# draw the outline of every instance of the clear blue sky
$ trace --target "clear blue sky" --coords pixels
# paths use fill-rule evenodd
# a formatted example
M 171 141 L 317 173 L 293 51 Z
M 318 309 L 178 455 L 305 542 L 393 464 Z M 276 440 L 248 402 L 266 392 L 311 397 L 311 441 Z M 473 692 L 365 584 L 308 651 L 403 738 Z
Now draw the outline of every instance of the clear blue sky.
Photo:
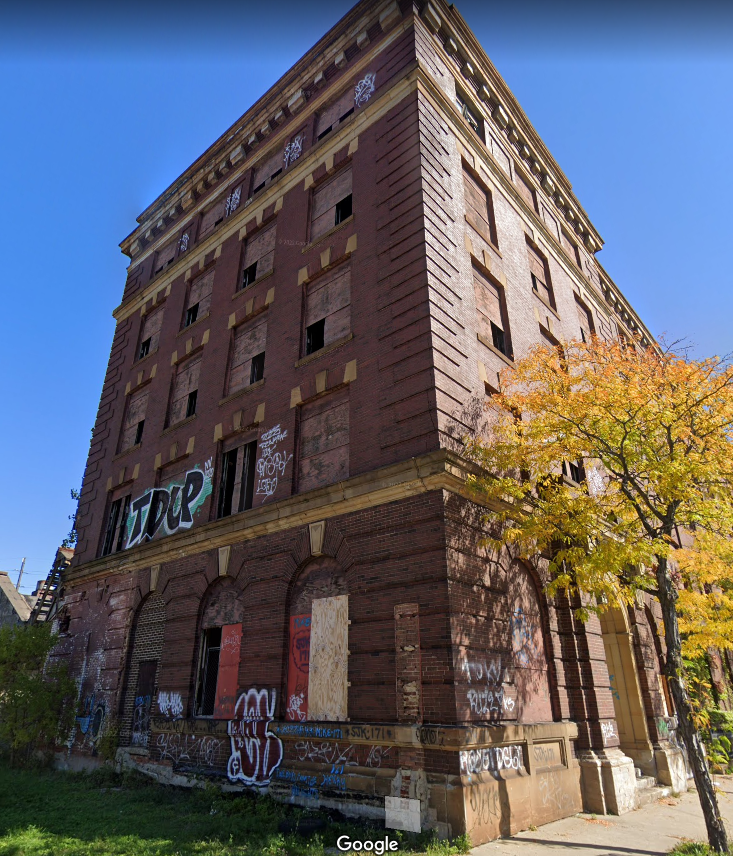
M 0 570 L 16 569 L 27 555 L 25 592 L 47 572 L 74 510 L 68 491 L 80 483 L 113 333 L 111 313 L 121 297 L 127 263 L 117 245 L 135 226 L 135 217 L 351 7 L 349 2 L 192 3 L 28 3 L 0 7 L 0 194 L 0 279 L 3 309 L 0 342 L 0 439 L 5 477 L 0 497 Z M 507 4 L 469 1 L 456 3 L 573 185 L 579 199 L 606 242 L 600 260 L 655 334 L 691 340 L 700 356 L 733 350 L 730 207 L 733 196 L 733 4 L 652 2 Z

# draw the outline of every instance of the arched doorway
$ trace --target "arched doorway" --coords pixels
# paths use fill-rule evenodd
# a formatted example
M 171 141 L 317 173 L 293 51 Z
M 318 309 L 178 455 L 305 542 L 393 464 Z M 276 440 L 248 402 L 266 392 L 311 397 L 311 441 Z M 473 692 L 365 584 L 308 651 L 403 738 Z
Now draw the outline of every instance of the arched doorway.
M 639 680 L 634 657 L 632 640 L 626 611 L 618 606 L 611 606 L 601 614 L 600 621 L 621 750 L 634 760 L 634 764 L 647 775 L 656 775 L 656 770 L 651 742 L 649 736 Z

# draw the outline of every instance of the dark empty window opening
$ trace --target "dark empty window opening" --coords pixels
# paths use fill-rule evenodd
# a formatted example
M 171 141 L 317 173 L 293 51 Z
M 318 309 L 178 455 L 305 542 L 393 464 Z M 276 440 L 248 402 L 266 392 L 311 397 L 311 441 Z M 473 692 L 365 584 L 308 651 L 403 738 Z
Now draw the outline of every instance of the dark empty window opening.
M 243 272 L 241 288 L 243 289 L 255 282 L 257 275 L 257 261 L 247 267 Z
M 142 441 L 145 422 L 145 420 L 142 420 L 137 424 L 135 436 L 134 445 L 138 445 Z
M 197 398 L 197 389 L 188 394 L 187 404 L 186 411 L 186 419 L 196 414 Z
M 254 188 L 253 193 L 255 193 L 255 194 L 265 187 L 266 181 L 264 181 Z
M 195 323 L 198 317 L 199 303 L 197 303 L 192 306 L 188 308 L 186 314 L 185 318 L 184 327 L 188 327 Z
M 229 516 L 233 513 L 244 511 L 252 507 L 254 492 L 255 468 L 255 462 L 257 442 L 253 441 L 243 446 L 232 450 L 224 454 L 222 461 L 222 473 L 217 514 L 219 518 Z M 240 462 L 241 466 L 238 473 Z
M 274 172 L 271 177 L 271 180 L 275 179 L 282 171 L 282 168 L 280 168 Z
M 493 344 L 495 348 L 505 355 L 507 354 L 504 331 L 493 322 L 491 322 L 491 327 Z
M 253 384 L 263 379 L 264 375 L 265 355 L 265 351 L 253 356 L 251 363 L 250 378 L 250 384 Z
M 539 293 L 538 284 L 538 280 L 535 274 L 531 274 L 532 284 L 533 289 L 534 291 Z
M 332 126 L 329 126 L 318 135 L 317 140 L 319 141 L 325 137 L 326 135 L 330 133 L 334 125 L 330 125 Z
M 587 341 L 585 332 L 582 327 L 580 329 L 582 343 L 586 343 Z
M 324 348 L 325 326 L 325 318 L 308 326 L 306 330 L 306 356 Z
M 197 695 L 197 715 L 202 716 L 213 716 L 215 705 L 222 631 L 221 627 L 205 630 L 203 634 L 202 647 L 202 652 Z
M 337 203 L 335 209 L 335 225 L 338 225 L 344 221 L 352 215 L 352 194 L 349 195 Z
M 130 504 L 130 495 L 116 500 L 111 504 L 102 552 L 103 556 L 111 553 L 121 551 L 123 544 Z
M 584 466 L 582 460 L 568 462 L 564 461 L 562 467 L 564 475 L 575 483 L 579 484 L 585 481 L 586 477 Z
M 138 359 L 141 359 L 149 354 L 150 352 L 151 341 L 152 337 L 149 337 L 142 342 L 141 342 L 139 351 L 138 355 Z

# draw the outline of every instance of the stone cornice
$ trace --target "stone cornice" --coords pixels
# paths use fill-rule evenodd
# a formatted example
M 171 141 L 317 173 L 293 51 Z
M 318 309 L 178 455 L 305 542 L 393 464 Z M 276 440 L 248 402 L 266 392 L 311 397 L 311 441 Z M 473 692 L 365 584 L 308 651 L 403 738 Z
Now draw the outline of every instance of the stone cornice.
M 437 35 L 449 59 L 453 57 L 460 68 L 456 70 L 471 86 L 477 98 L 485 107 L 495 128 L 509 139 L 517 158 L 525 161 L 529 171 L 535 175 L 572 230 L 581 237 L 588 250 L 592 253 L 600 249 L 604 242 L 575 196 L 571 185 L 478 41 L 456 8 L 442 0 L 430 0 L 422 3 L 421 19 L 429 30 Z
M 202 260 L 232 235 L 239 232 L 245 224 L 254 218 L 262 220 L 265 211 L 315 171 L 319 165 L 328 161 L 340 149 L 356 140 L 363 129 L 379 119 L 394 106 L 395 101 L 406 96 L 416 86 L 414 70 L 388 89 L 377 93 L 339 129 L 322 142 L 311 147 L 285 173 L 260 193 L 252 203 L 242 205 L 204 240 L 196 244 L 161 274 L 150 281 L 145 288 L 122 303 L 112 313 L 118 322 L 138 311 L 152 296 L 168 286 L 184 272 L 191 268 L 194 273 Z M 221 192 L 234 185 L 253 162 L 253 158 L 249 158 L 221 184 Z M 367 68 L 376 54 L 370 53 L 353 66 L 357 74 Z M 145 250 L 135 263 L 155 251 L 168 240 L 170 236 L 165 236 Z M 379 45 L 379 51 L 384 50 L 399 33 L 395 32 Z M 329 99 L 332 95 L 327 92 L 314 103 L 313 109 L 318 109 L 322 101 Z M 286 134 L 272 134 L 272 142 L 282 141 Z
M 437 490 L 445 490 L 476 500 L 466 486 L 466 475 L 479 472 L 476 467 L 448 450 L 443 449 L 385 467 L 300 495 L 296 495 L 222 519 L 199 525 L 184 533 L 168 536 L 131 549 L 93 560 L 65 571 L 64 582 L 68 584 L 132 571 L 221 547 L 231 545 L 332 517 L 346 514 Z
M 141 246 L 154 240 L 157 233 L 168 232 L 169 225 L 176 220 L 182 222 L 190 215 L 183 202 L 199 195 L 209 196 L 209 191 L 227 173 L 251 155 L 263 140 L 270 142 L 272 133 L 285 126 L 292 128 L 292 120 L 322 87 L 328 88 L 326 73 L 331 67 L 339 69 L 347 65 L 346 51 L 354 47 L 363 53 L 369 45 L 368 30 L 378 23 L 385 32 L 394 27 L 403 18 L 396 0 L 388 0 L 375 4 L 367 0 L 362 0 L 332 28 L 281 78 L 148 207 L 137 218 L 139 226 L 119 244 L 124 254 L 132 257 L 134 244 Z M 186 218 L 180 216 L 183 209 Z

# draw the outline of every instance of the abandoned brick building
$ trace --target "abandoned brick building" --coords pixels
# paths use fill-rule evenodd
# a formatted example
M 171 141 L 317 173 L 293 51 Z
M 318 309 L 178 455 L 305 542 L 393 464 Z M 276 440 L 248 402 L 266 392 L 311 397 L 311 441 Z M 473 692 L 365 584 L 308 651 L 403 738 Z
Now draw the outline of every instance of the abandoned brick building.
M 131 257 L 79 504 L 77 549 L 63 582 L 59 655 L 67 658 L 79 681 L 79 712 L 63 758 L 70 764 L 94 764 L 100 738 L 114 724 L 120 728 L 119 760 L 171 782 L 203 774 L 307 806 L 326 806 L 385 820 L 388 826 L 469 835 L 475 843 L 579 811 L 622 812 L 638 804 L 640 786 L 659 781 L 683 791 L 687 775 L 663 678 L 656 606 L 651 599 L 582 624 L 572 604 L 543 595 L 544 565 L 486 553 L 477 511 L 465 496 L 466 465 L 454 450 L 451 438 L 498 384 L 497 373 L 539 341 L 650 334 L 595 258 L 602 242 L 561 171 L 458 12 L 442 0 L 359 3 L 144 212 L 121 250 Z

